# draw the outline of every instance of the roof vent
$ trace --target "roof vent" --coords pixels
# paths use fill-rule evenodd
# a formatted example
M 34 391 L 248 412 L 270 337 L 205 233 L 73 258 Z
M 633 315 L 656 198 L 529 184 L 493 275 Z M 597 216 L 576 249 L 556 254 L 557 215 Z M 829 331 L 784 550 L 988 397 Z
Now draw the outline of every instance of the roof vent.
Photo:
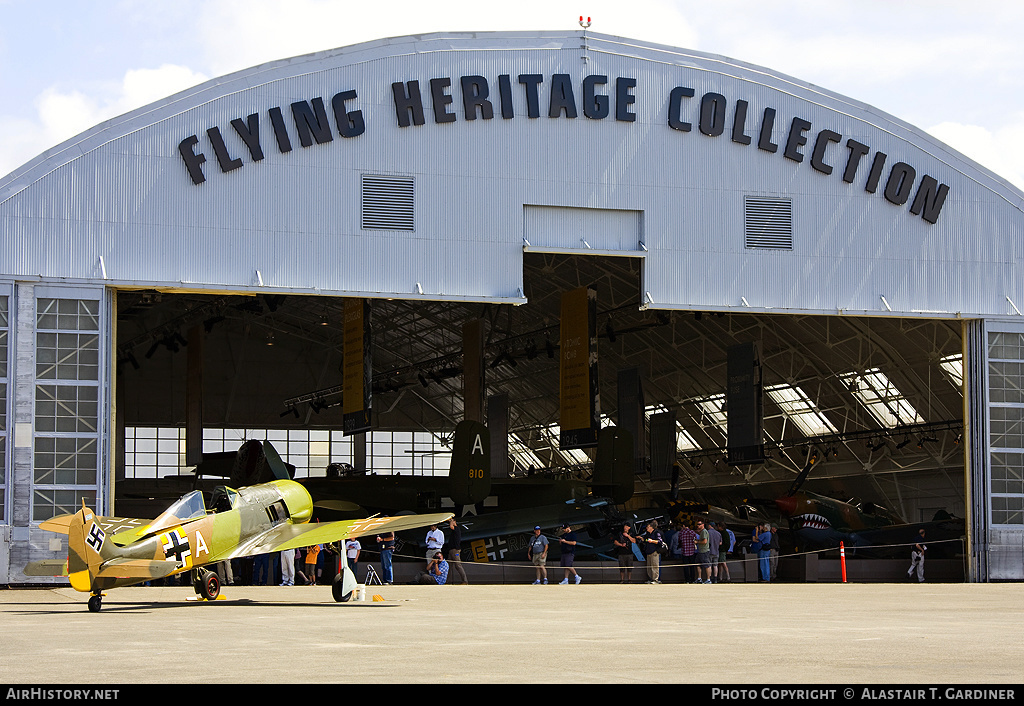
M 793 250 L 792 199 L 744 196 L 744 234 L 745 248 Z
M 361 179 L 361 228 L 368 230 L 391 230 L 414 231 L 414 177 L 372 175 L 362 174 Z

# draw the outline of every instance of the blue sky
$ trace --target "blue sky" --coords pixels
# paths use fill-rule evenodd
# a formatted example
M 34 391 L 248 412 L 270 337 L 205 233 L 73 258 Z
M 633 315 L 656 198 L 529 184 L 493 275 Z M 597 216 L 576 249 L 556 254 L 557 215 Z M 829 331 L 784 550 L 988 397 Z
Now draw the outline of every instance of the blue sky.
M 672 45 L 723 55 L 779 71 L 877 107 L 929 132 L 1024 190 L 1024 3 L 1019 0 L 724 0 L 534 1 L 484 4 L 478 1 L 360 3 L 332 0 L 179 0 L 164 3 L 135 0 L 76 1 L 0 0 L 0 176 L 47 149 L 100 122 L 205 80 L 263 62 L 384 37 L 440 31 L 517 31 L 575 29 L 580 14 L 592 17 L 592 31 Z

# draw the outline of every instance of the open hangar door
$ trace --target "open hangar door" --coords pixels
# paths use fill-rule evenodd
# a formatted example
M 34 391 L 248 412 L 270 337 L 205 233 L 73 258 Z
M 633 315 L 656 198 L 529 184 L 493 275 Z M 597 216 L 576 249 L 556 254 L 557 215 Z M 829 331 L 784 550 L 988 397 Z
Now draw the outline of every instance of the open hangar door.
M 618 372 L 639 369 L 646 418 L 670 413 L 675 423 L 675 479 L 650 468 L 650 438 L 643 439 L 631 509 L 660 508 L 677 499 L 690 499 L 731 510 L 754 498 L 785 528 L 786 517 L 771 501 L 799 489 L 842 500 L 857 500 L 874 515 L 884 508 L 908 523 L 927 522 L 943 514 L 965 516 L 961 323 L 945 319 L 747 314 L 643 309 L 640 258 L 528 253 L 524 256 L 524 293 L 529 303 L 519 306 L 422 300 L 372 299 L 373 430 L 427 434 L 439 444 L 421 454 L 438 454 L 464 416 L 462 327 L 470 320 L 483 321 L 486 394 L 508 396 L 509 473 L 550 472 L 587 477 L 594 453 L 559 449 L 559 307 L 562 293 L 584 285 L 596 289 L 601 415 L 617 423 Z M 329 462 L 368 464 L 341 440 L 342 321 L 345 298 L 273 294 L 252 296 L 120 290 L 117 296 L 116 508 L 119 515 L 191 487 L 193 476 L 184 454 L 189 385 L 202 384 L 202 427 L 221 436 L 217 450 L 230 450 L 255 429 L 300 432 L 297 438 L 320 442 L 330 433 L 327 450 L 311 460 L 308 443 L 275 442 L 284 458 L 297 466 L 297 475 L 323 475 Z M 755 341 L 759 346 L 763 380 L 764 462 L 740 467 L 726 464 L 728 409 L 724 409 L 729 348 Z M 443 452 L 427 471 L 407 449 L 391 444 L 391 458 L 374 449 L 369 462 L 378 472 L 445 472 Z M 199 337 L 202 351 L 202 383 L 189 382 L 189 342 Z

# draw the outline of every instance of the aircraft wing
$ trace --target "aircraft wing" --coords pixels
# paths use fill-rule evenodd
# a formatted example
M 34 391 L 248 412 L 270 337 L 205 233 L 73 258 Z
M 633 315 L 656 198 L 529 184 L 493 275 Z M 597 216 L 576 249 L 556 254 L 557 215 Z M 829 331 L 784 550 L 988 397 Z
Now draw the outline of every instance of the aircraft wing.
M 226 558 L 255 555 L 339 541 L 348 537 L 356 537 L 383 532 L 394 532 L 443 523 L 453 516 L 452 512 L 417 515 L 404 515 L 393 517 L 376 517 L 321 523 L 293 524 L 287 523 L 278 525 L 243 543 Z

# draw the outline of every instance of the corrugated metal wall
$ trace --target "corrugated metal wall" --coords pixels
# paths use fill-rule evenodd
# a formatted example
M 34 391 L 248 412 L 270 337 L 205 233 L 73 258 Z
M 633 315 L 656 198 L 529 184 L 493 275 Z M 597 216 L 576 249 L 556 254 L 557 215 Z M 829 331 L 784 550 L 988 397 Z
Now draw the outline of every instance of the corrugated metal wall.
M 742 306 L 766 310 L 998 316 L 1014 313 L 1008 300 L 1024 303 L 1024 285 L 1018 280 L 1021 194 L 923 133 L 863 105 L 784 76 L 718 57 L 589 34 L 586 52 L 578 33 L 435 35 L 387 40 L 278 62 L 223 77 L 95 128 L 0 181 L 0 256 L 4 274 L 94 280 L 106 273 L 108 283 L 200 289 L 251 289 L 405 296 L 422 287 L 424 298 L 519 300 L 526 205 L 641 213 L 647 257 L 644 281 L 654 307 L 718 309 Z M 369 173 L 411 176 L 416 183 L 415 231 L 407 232 L 360 229 L 360 175 Z M 793 250 L 776 252 L 743 247 L 743 196 L 787 197 L 793 201 Z M 354 89 L 345 111 L 361 111 L 364 133 L 302 148 L 289 105 L 321 97 L 332 124 L 331 96 Z M 927 173 L 951 189 L 935 226 L 883 197 L 888 169 L 899 160 L 915 167 L 917 180 Z M 419 81 L 426 124 L 398 127 L 391 83 Z M 495 116 L 466 120 L 459 79 L 464 76 L 484 77 Z M 569 75 L 578 117 L 547 117 L 554 74 Z M 583 79 L 591 74 L 608 77 L 597 89 L 609 98 L 609 116 L 595 120 L 584 116 Z M 255 162 L 230 121 L 257 114 L 264 159 Z M 723 135 L 701 133 L 701 98 L 709 92 L 722 96 Z M 195 134 L 206 182 L 193 185 L 178 150 L 180 141 Z M 843 135 L 823 153 L 835 171 L 828 176 L 810 166 L 815 137 L 824 128 Z M 448 77 L 452 122 L 435 122 L 429 82 Z M 792 119 L 810 121 L 800 163 L 783 156 Z M 841 178 L 850 137 L 870 146 L 852 185 Z M 616 79 L 634 78 L 632 121 L 617 120 Z M 207 129 L 216 127 L 239 168 L 222 173 Z M 526 91 L 518 76 L 539 74 L 539 118 L 527 117 Z M 670 96 L 676 86 L 693 89 L 693 97 L 681 98 L 676 117 L 692 124 L 688 132 L 669 127 Z M 878 150 L 889 155 L 877 192 L 864 191 L 870 160 Z M 286 154 L 277 149 L 269 109 L 281 108 L 292 147 Z M 756 146 L 765 108 L 776 110 L 772 153 Z M 738 101 L 747 102 L 746 145 L 731 139 Z M 509 76 L 515 118 L 503 119 L 499 76 Z

